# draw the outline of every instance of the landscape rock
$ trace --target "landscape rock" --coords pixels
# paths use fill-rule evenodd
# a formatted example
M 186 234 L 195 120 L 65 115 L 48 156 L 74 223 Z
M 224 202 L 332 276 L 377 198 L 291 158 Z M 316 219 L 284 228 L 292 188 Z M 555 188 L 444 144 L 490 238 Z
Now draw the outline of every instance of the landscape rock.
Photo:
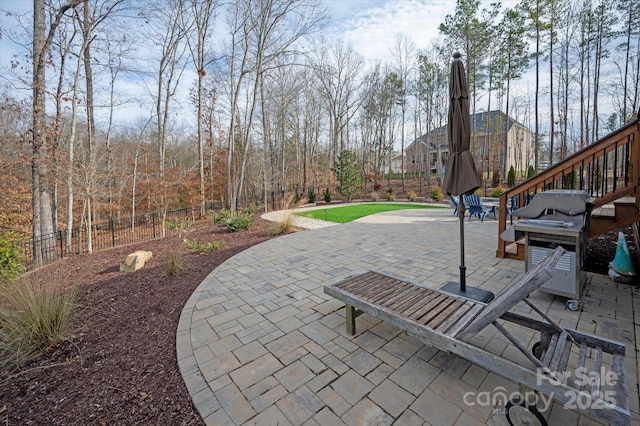
M 147 251 L 140 250 L 135 252 L 128 255 L 120 264 L 120 272 L 134 272 L 144 267 L 145 263 L 152 257 L 152 251 Z

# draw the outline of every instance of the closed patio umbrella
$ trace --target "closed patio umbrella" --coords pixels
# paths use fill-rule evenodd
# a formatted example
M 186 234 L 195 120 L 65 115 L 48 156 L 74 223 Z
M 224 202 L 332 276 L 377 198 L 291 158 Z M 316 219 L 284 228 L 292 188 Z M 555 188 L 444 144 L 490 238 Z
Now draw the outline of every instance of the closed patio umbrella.
M 493 293 L 478 289 L 466 287 L 466 268 L 464 262 L 464 221 L 465 207 L 462 199 L 463 195 L 472 193 L 482 185 L 470 150 L 470 138 L 471 134 L 470 123 L 468 86 L 463 64 L 459 52 L 454 52 L 449 81 L 450 103 L 448 113 L 448 127 L 447 132 L 448 138 L 449 156 L 442 188 L 449 194 L 460 197 L 458 205 L 458 214 L 460 226 L 460 253 L 461 257 L 459 290 L 456 282 L 450 282 L 441 288 L 442 290 L 477 300 L 487 302 L 494 297 Z

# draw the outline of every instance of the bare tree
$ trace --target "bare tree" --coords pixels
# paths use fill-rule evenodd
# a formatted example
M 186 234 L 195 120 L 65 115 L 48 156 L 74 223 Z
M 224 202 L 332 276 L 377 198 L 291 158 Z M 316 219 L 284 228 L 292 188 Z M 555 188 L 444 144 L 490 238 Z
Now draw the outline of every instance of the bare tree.
M 595 34 L 593 34 L 594 54 L 593 81 L 593 113 L 592 140 L 596 140 L 600 138 L 599 129 L 599 110 L 598 106 L 599 102 L 599 95 L 601 91 L 601 75 L 603 60 L 609 56 L 608 42 L 613 36 L 612 28 L 617 18 L 614 12 L 612 0 L 600 0 L 596 8 L 594 16 L 595 20 Z
M 171 112 L 175 96 L 185 65 L 183 60 L 186 49 L 185 39 L 187 34 L 183 25 L 184 4 L 181 0 L 159 1 L 153 11 L 155 20 L 152 22 L 157 25 L 151 28 L 157 38 L 160 51 L 159 61 L 155 72 L 156 84 L 154 96 L 156 127 L 157 160 L 158 168 L 159 204 L 162 215 L 162 235 L 165 235 L 165 222 L 168 203 L 167 192 L 167 183 L 165 179 L 165 156 L 168 138 Z
M 498 89 L 505 94 L 505 110 L 506 118 L 503 123 L 502 132 L 502 151 L 501 153 L 502 161 L 501 167 L 504 172 L 508 169 L 507 159 L 508 157 L 507 152 L 508 148 L 507 137 L 510 117 L 512 117 L 510 104 L 511 100 L 511 85 L 513 81 L 521 78 L 524 71 L 528 66 L 529 58 L 527 44 L 523 37 L 525 31 L 524 20 L 524 16 L 515 9 L 507 9 L 504 13 L 501 23 L 499 25 L 501 35 L 498 42 L 498 55 L 497 62 L 500 68 Z
M 313 61 L 313 65 L 322 87 L 322 92 L 326 102 L 329 116 L 329 141 L 331 152 L 331 164 L 334 164 L 338 154 L 345 148 L 345 142 L 343 138 L 344 132 L 350 121 L 358 111 L 363 99 L 359 94 L 364 82 L 360 77 L 364 64 L 363 58 L 349 45 L 345 45 L 342 41 L 330 42 L 327 47 L 321 47 Z
M 235 211 L 242 195 L 256 109 L 258 105 L 259 88 L 264 75 L 272 66 L 281 66 L 276 59 L 290 54 L 296 51 L 296 43 L 303 37 L 315 31 L 323 15 L 317 0 L 240 0 L 230 7 L 227 21 L 231 38 L 229 61 L 230 79 L 230 117 L 227 165 L 227 206 Z M 241 108 L 239 96 L 245 93 L 245 102 Z M 240 155 L 236 151 L 236 144 L 240 150 Z
M 405 194 L 405 118 L 407 107 L 407 99 L 410 75 L 415 65 L 415 54 L 416 52 L 415 45 L 407 34 L 397 34 L 394 45 L 391 51 L 392 60 L 394 72 L 398 75 L 401 86 L 400 99 L 398 100 L 401 111 L 401 164 L 402 192 Z
M 531 36 L 535 42 L 535 50 L 533 54 L 535 61 L 536 78 L 535 87 L 535 109 L 534 113 L 535 123 L 534 138 L 535 152 L 534 150 L 535 163 L 534 165 L 537 171 L 539 163 L 540 138 L 539 107 L 540 79 L 540 65 L 543 48 L 543 35 L 545 28 L 545 24 L 543 21 L 543 15 L 544 5 L 548 0 L 525 0 L 521 5 L 523 12 L 530 22 L 530 27 Z
M 637 112 L 640 99 L 640 29 L 637 24 L 640 19 L 640 10 L 634 0 L 620 0 L 618 5 L 625 28 L 622 32 L 623 36 L 623 42 L 619 45 L 619 49 L 624 51 L 624 70 L 622 74 L 623 97 L 621 114 L 623 122 L 629 118 L 634 112 Z M 634 62 L 634 42 L 635 44 L 635 65 Z
M 82 177 L 84 201 L 84 210 L 86 214 L 87 240 L 87 250 L 90 254 L 93 250 L 92 231 L 94 212 L 93 202 L 95 181 L 98 165 L 98 153 L 96 147 L 95 107 L 94 90 L 94 78 L 91 47 L 96 35 L 97 28 L 105 22 L 111 14 L 116 13 L 124 0 L 83 0 L 82 15 L 76 11 L 75 18 L 82 34 L 82 43 L 78 57 L 78 67 L 76 71 L 76 78 L 74 84 L 74 100 L 77 99 L 78 74 L 80 73 L 80 63 L 84 67 L 86 123 L 86 137 L 82 153 L 83 157 L 82 168 L 84 173 Z M 67 215 L 73 215 L 71 210 Z M 68 226 L 71 222 L 68 217 Z M 73 204 L 68 204 L 71 209 Z M 74 114 L 74 122 L 76 118 Z
M 64 27 L 60 28 L 53 42 L 57 52 L 58 58 L 58 75 L 54 98 L 55 102 L 55 113 L 52 143 L 52 166 L 53 177 L 52 182 L 53 186 L 52 191 L 52 220 L 55 233 L 57 232 L 58 212 L 58 183 L 60 174 L 60 170 L 61 144 L 62 146 L 65 123 L 64 110 L 68 93 L 66 78 L 66 64 L 72 54 L 72 50 L 75 38 L 79 33 L 74 25 L 76 20 L 66 19 L 60 22 Z M 68 211 L 67 218 L 72 217 L 72 213 Z M 68 29 L 72 25 L 73 29 Z M 71 107 L 76 107 L 74 103 Z M 75 74 L 77 79 L 78 72 Z M 69 229 L 66 233 L 70 234 Z
M 106 58 L 105 62 L 108 88 L 104 91 L 108 93 L 106 127 L 104 138 L 104 143 L 106 162 L 106 201 L 108 208 L 109 217 L 112 218 L 114 209 L 118 215 L 121 211 L 120 202 L 116 172 L 115 156 L 113 146 L 113 133 L 118 124 L 115 116 L 121 107 L 131 102 L 132 95 L 117 90 L 117 85 L 123 75 L 132 75 L 127 69 L 133 61 L 132 50 L 134 37 L 121 33 L 122 26 L 118 23 L 111 26 L 103 26 L 102 33 L 104 39 L 101 46 Z
M 287 182 L 296 187 L 302 183 L 302 189 L 306 184 L 300 173 L 300 168 L 304 168 L 299 155 L 301 138 L 298 117 L 301 107 L 295 100 L 302 98 L 303 85 L 308 82 L 303 79 L 302 69 L 282 66 L 274 68 L 263 80 L 260 89 L 260 94 L 262 121 L 262 134 L 264 155 L 263 170 L 265 191 L 264 196 L 266 202 L 267 190 L 274 192 L 287 191 Z
M 46 82 L 45 76 L 46 58 L 58 27 L 66 12 L 80 4 L 84 0 L 70 0 L 51 12 L 53 17 L 47 28 L 45 16 L 45 0 L 34 0 L 33 65 L 33 92 L 32 187 L 32 210 L 33 218 L 32 225 L 34 266 L 39 267 L 49 258 L 53 256 L 52 251 L 56 250 L 52 236 L 54 230 L 51 209 L 51 200 L 47 178 L 48 173 L 46 165 L 47 147 L 45 100 Z
M 443 51 L 437 46 L 433 46 L 423 51 L 418 55 L 418 77 L 416 85 L 416 92 L 419 102 L 420 125 L 421 129 L 420 135 L 428 134 L 433 130 L 443 125 L 448 109 L 448 79 L 449 69 L 448 62 L 438 53 Z M 426 152 L 421 153 L 429 158 L 425 174 L 429 177 L 431 160 L 430 146 L 435 141 L 436 155 L 436 175 L 440 182 L 442 177 L 442 167 L 444 163 L 440 140 L 424 140 Z
M 197 73 L 196 107 L 197 121 L 197 136 L 200 201 L 201 214 L 205 214 L 205 197 L 204 146 L 205 142 L 204 133 L 204 98 L 205 94 L 204 79 L 207 73 L 206 67 L 210 61 L 207 57 L 207 47 L 210 43 L 210 36 L 213 31 L 213 25 L 215 21 L 218 4 L 217 0 L 191 0 L 189 7 L 189 14 L 183 14 L 184 19 L 183 26 L 186 30 L 193 27 L 195 41 L 190 37 L 186 38 L 192 61 Z

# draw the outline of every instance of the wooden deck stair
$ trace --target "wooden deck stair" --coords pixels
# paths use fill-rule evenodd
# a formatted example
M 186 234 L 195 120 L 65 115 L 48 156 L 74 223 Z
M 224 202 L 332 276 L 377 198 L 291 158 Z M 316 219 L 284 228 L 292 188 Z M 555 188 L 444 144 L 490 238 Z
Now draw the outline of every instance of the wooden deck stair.
M 498 225 L 498 248 L 496 254 L 498 258 L 511 258 L 525 260 L 524 238 L 512 243 L 501 240 L 500 235 L 507 229 L 507 202 L 514 197 L 518 197 L 519 205 L 523 206 L 530 196 L 549 189 L 574 189 L 586 191 L 594 200 L 587 231 L 586 237 L 590 238 L 640 222 L 640 199 L 637 195 L 640 184 L 640 123 L 637 114 L 635 118 L 616 131 L 527 180 L 503 193 L 500 198 Z
M 613 202 L 596 208 L 592 211 L 589 223 L 589 229 L 587 233 L 587 238 L 593 237 L 608 232 L 616 230 L 640 221 L 640 211 L 636 205 L 636 197 L 621 197 Z

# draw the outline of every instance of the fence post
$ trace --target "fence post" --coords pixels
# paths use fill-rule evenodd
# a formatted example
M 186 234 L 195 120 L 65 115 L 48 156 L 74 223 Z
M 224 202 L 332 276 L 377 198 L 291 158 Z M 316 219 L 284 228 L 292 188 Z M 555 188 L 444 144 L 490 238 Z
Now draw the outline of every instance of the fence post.
M 58 233 L 60 244 L 60 257 L 61 259 L 64 258 L 63 240 L 63 234 L 61 230 L 59 230 Z
M 155 221 L 155 213 L 152 213 L 152 226 L 153 238 L 157 237 L 156 236 Z
M 115 237 L 114 222 L 112 218 L 109 219 L 109 224 L 111 232 L 112 240 L 112 247 L 115 247 Z

